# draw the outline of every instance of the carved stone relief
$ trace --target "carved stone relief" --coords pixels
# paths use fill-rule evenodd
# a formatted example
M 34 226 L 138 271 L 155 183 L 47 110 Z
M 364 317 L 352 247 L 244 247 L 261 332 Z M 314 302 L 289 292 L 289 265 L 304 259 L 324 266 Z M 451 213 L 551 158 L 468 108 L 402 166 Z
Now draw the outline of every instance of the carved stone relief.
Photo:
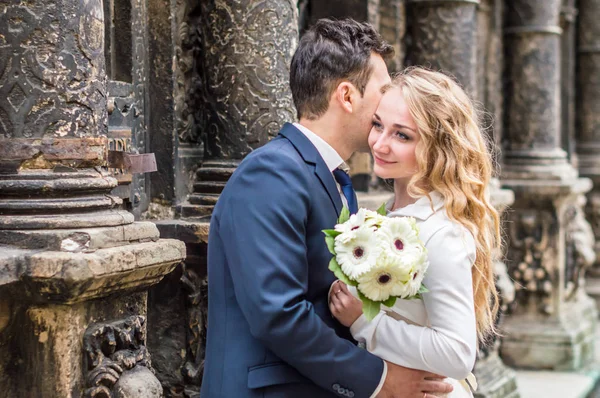
M 202 278 L 193 270 L 184 265 L 184 272 L 181 279 L 186 293 L 187 340 L 186 357 L 186 361 L 182 370 L 183 376 L 187 383 L 199 387 L 201 384 L 203 374 L 205 350 L 207 332 L 208 286 L 206 277 Z
M 200 90 L 198 58 L 201 46 L 199 29 L 201 21 L 199 16 L 200 8 L 199 2 L 190 0 L 176 0 L 176 16 L 177 30 L 175 36 L 175 55 L 176 59 L 174 96 L 177 134 L 181 142 L 199 144 L 201 140 L 196 120 L 198 111 L 196 107 Z
M 88 328 L 84 336 L 85 373 L 86 387 L 84 397 L 94 398 L 133 397 L 137 396 L 150 397 L 162 397 L 162 387 L 152 372 L 149 354 L 146 348 L 145 317 L 139 316 L 132 316 L 125 319 L 106 324 L 94 325 Z
M 241 159 L 253 149 L 263 145 L 278 132 L 283 121 L 293 121 L 295 114 L 288 83 L 289 75 L 289 62 L 297 43 L 297 10 L 295 1 L 247 0 L 237 2 L 235 7 L 230 7 L 228 0 L 202 2 L 200 28 L 202 45 L 200 57 L 202 75 L 201 80 L 200 128 L 205 135 L 205 152 L 209 159 Z
M 509 268 L 509 275 L 514 281 L 517 301 L 523 304 L 528 302 L 530 297 L 534 297 L 539 310 L 543 313 L 549 314 L 553 312 L 550 300 L 557 271 L 553 266 L 556 255 L 556 246 L 551 237 L 551 229 L 556 229 L 556 221 L 549 212 L 530 210 L 521 210 L 509 215 L 508 232 L 509 247 L 507 253 Z
M 594 233 L 590 224 L 586 219 L 583 207 L 587 201 L 584 195 L 581 195 L 577 198 L 577 202 L 568 207 L 565 212 L 566 232 L 566 249 L 567 251 L 565 277 L 565 297 L 567 300 L 573 298 L 579 288 L 583 286 L 584 280 L 585 270 L 592 266 L 596 260 L 596 254 L 594 249 L 595 243 Z
M 85 136 L 96 136 L 106 132 L 106 96 L 104 82 L 103 32 L 104 26 L 102 4 L 101 0 L 85 0 L 80 8 L 61 1 L 17 1 L 10 4 L 0 4 L 0 138 L 80 137 Z

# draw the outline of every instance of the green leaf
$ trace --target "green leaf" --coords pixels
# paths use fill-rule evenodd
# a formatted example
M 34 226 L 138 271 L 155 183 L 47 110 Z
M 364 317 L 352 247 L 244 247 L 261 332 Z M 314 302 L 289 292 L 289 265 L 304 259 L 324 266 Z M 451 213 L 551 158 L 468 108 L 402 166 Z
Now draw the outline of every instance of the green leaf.
M 357 283 L 351 280 L 344 274 L 335 257 L 333 257 L 330 262 L 328 268 L 333 272 L 336 277 L 347 285 L 351 286 L 355 286 L 358 284 Z
M 327 229 L 322 231 L 326 236 L 330 236 L 330 237 L 334 238 L 341 234 L 342 233 L 333 229 Z
M 377 210 L 376 212 L 381 215 L 386 216 L 387 214 L 386 205 L 385 201 Z
M 398 298 L 394 296 L 390 296 L 388 299 L 381 303 L 384 305 L 388 307 L 392 307 L 395 303 L 397 299 Z
M 344 206 L 341 212 L 338 220 L 338 224 L 341 224 L 347 222 L 350 217 L 350 212 L 347 206 Z
M 418 293 L 419 295 L 425 293 L 429 292 L 429 290 L 424 286 L 426 285 L 421 284 L 420 289 L 419 287 Z
M 329 250 L 331 254 L 335 255 L 336 253 L 334 247 L 335 240 L 334 238 L 330 236 L 326 236 L 325 238 L 328 249 Z
M 363 304 L 363 313 L 369 322 L 379 313 L 380 309 L 380 303 L 371 300 L 365 296 L 357 288 L 358 295 Z

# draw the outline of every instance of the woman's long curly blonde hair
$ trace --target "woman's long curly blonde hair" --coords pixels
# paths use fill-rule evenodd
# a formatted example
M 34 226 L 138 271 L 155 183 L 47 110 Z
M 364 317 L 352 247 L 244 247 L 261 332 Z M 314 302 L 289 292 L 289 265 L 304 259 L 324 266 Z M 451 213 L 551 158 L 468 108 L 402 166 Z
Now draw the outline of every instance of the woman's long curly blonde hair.
M 391 87 L 399 88 L 418 129 L 420 140 L 416 147 L 418 170 L 408 185 L 408 193 L 414 197 L 428 196 L 430 191 L 437 191 L 445 197 L 445 208 L 449 218 L 461 224 L 471 232 L 476 242 L 476 259 L 472 271 L 474 302 L 478 334 L 480 341 L 495 333 L 494 323 L 499 306 L 498 294 L 496 290 L 493 266 L 495 254 L 500 252 L 501 238 L 499 216 L 489 199 L 489 185 L 494 167 L 487 140 L 480 128 L 478 114 L 472 101 L 462 88 L 452 79 L 444 74 L 412 66 L 393 78 Z

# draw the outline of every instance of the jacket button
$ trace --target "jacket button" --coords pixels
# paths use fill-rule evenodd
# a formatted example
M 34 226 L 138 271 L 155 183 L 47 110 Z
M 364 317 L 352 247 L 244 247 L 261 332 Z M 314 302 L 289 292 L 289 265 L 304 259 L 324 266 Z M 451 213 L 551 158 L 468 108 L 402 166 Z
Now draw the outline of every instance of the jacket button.
M 349 391 L 348 397 L 351 398 L 353 398 L 355 394 L 354 393 L 353 391 Z
M 340 385 L 336 383 L 337 384 L 333 384 L 332 386 L 333 390 L 337 392 L 340 388 Z

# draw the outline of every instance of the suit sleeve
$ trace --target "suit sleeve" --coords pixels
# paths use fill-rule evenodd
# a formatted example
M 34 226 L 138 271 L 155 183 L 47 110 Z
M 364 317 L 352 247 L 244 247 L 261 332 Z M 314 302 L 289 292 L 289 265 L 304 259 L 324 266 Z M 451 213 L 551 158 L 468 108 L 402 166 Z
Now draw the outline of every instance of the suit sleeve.
M 259 340 L 276 355 L 322 388 L 331 391 L 343 386 L 354 392 L 355 397 L 370 397 L 379 384 L 383 370 L 383 361 L 335 334 L 314 311 L 312 303 L 305 299 L 308 288 L 308 265 L 305 227 L 310 210 L 309 173 L 304 162 L 299 163 L 281 154 L 264 153 L 259 156 L 252 158 L 236 176 L 221 215 L 220 224 L 221 239 L 228 245 L 225 255 L 230 268 L 236 297 L 253 336 Z
M 430 265 L 423 282 L 430 292 L 422 294 L 430 325 L 426 326 L 414 325 L 387 315 L 382 311 L 369 323 L 363 315 L 350 327 L 355 340 L 365 342 L 369 351 L 389 361 L 406 367 L 428 371 L 459 380 L 466 378 L 473 368 L 476 356 L 477 344 L 471 270 L 475 259 L 475 243 L 472 236 L 461 227 L 450 225 L 442 228 L 433 235 L 426 244 Z M 403 303 L 399 300 L 395 307 Z

